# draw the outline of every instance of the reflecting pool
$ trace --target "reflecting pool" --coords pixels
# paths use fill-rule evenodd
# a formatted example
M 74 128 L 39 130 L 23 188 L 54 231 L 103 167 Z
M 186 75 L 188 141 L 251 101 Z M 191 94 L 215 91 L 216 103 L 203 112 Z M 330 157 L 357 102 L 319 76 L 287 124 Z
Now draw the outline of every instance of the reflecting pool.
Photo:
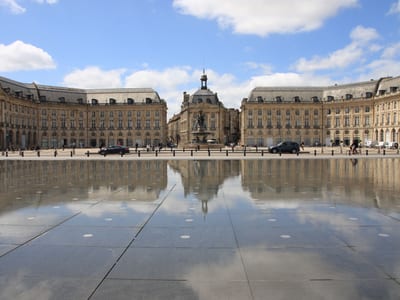
M 95 160 L 36 161 L 10 160 L 0 161 L 0 299 L 283 299 L 398 299 L 400 292 L 400 158 L 359 159 L 193 160 L 131 160 L 127 161 Z

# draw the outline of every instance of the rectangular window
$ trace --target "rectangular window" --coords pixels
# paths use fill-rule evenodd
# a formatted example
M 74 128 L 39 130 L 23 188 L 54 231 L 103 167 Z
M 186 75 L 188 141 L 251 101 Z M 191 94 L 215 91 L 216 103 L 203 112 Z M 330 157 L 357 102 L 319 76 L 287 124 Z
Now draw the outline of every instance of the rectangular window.
M 248 119 L 248 128 L 253 128 L 253 119 Z
M 305 128 L 309 128 L 310 126 L 309 119 L 310 118 L 306 117 L 305 116 L 304 123 Z
M 360 117 L 359 116 L 355 116 L 354 119 L 354 126 L 357 126 L 357 128 L 360 124 Z
M 337 117 L 335 119 L 335 127 L 340 127 L 340 119 L 341 118 Z
M 370 125 L 370 117 L 369 116 L 365 116 L 365 125 L 368 126 Z
M 344 125 L 345 127 L 349 127 L 350 125 L 350 120 L 349 116 L 345 116 L 344 121 Z

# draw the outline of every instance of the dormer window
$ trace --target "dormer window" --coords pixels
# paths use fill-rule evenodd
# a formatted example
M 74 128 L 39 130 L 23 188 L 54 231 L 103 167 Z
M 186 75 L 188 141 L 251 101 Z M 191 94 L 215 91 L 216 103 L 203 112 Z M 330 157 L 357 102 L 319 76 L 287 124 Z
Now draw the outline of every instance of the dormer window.
M 92 99 L 91 101 L 92 105 L 98 105 L 98 100 L 96 99 Z
M 281 101 L 282 103 L 282 97 L 280 96 L 276 96 L 275 100 L 276 98 L 276 102 L 280 103 Z
M 379 90 L 379 92 L 378 92 L 380 96 L 381 96 L 385 95 L 386 91 L 387 90 Z
M 58 99 L 60 103 L 65 103 L 65 97 L 59 97 Z
M 351 94 L 346 94 L 345 99 L 347 100 L 351 100 L 353 97 L 353 95 Z
M 316 96 L 314 96 L 310 99 L 312 99 L 312 102 L 316 103 L 319 102 L 319 98 Z
M 83 104 L 83 98 L 78 98 L 77 101 L 79 104 Z
M 127 101 L 128 104 L 134 104 L 134 99 L 130 98 L 128 98 Z
M 112 98 L 109 99 L 109 104 L 112 105 L 116 104 L 117 103 L 116 99 Z
M 334 101 L 334 96 L 329 95 L 328 97 L 327 95 L 327 101 L 330 102 Z
M 365 96 L 366 94 L 366 98 L 372 98 L 373 94 L 372 92 L 366 92 Z
M 392 93 L 396 93 L 398 89 L 398 87 L 392 86 L 394 87 L 390 87 L 390 92 Z
M 294 102 L 300 102 L 300 97 L 299 96 L 295 96 L 294 98 Z

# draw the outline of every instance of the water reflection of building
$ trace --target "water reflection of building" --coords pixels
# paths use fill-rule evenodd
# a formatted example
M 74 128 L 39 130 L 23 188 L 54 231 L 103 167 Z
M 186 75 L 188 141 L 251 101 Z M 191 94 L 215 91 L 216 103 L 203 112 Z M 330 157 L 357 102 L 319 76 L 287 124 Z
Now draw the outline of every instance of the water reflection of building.
M 104 200 L 111 200 L 115 197 L 130 195 L 129 201 L 133 198 L 142 201 L 153 201 L 158 199 L 160 194 L 167 186 L 167 161 L 160 161 L 48 161 L 16 161 L 0 161 L 0 208 L 6 205 L 18 198 L 31 199 L 38 195 L 46 196 L 47 201 L 61 202 L 59 190 L 67 192 L 73 197 L 90 198 L 89 191 L 96 192 L 106 191 L 111 192 L 115 191 L 114 195 Z M 56 191 L 57 197 L 47 197 Z
M 361 159 L 355 164 L 349 159 L 316 160 L 298 159 L 281 159 L 277 160 L 241 160 L 241 169 L 243 190 L 248 190 L 255 201 L 293 200 L 308 201 L 315 197 L 329 202 L 334 201 L 345 201 L 349 204 L 353 203 L 358 205 L 369 206 L 390 207 L 400 203 L 398 179 L 400 175 L 400 170 L 396 166 L 399 160 L 393 159 Z M 337 195 L 348 195 L 345 199 L 337 198 Z
M 239 167 L 240 167 L 239 161 L 233 160 L 209 160 L 211 161 L 203 160 L 177 160 L 169 162 L 170 167 L 181 175 L 183 188 L 184 188 L 184 196 L 186 197 L 191 194 L 202 203 L 202 208 L 204 213 L 207 213 L 208 207 L 208 201 L 210 201 L 216 197 L 220 188 L 226 179 L 238 176 L 240 173 Z

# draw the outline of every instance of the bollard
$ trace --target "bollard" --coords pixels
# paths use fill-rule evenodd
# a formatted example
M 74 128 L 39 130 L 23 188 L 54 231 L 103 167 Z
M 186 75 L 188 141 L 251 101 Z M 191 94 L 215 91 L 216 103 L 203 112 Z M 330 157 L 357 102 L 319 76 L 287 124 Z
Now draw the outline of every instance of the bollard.
M 386 151 L 387 150 L 383 149 L 383 155 L 386 155 Z
M 155 151 L 155 155 L 157 158 L 158 154 L 158 150 Z
M 366 155 L 367 157 L 368 155 L 368 148 L 365 153 Z
M 137 154 L 138 152 L 138 157 L 140 157 L 140 150 L 138 150 L 138 151 Z
M 57 150 L 55 150 L 54 153 L 54 157 L 58 156 L 57 155 Z
M 185 147 L 183 147 L 183 152 L 185 152 Z
M 258 151 L 258 147 L 256 145 L 256 154 Z
M 40 157 L 40 151 L 37 151 L 37 156 Z
M 228 150 L 226 150 L 226 156 L 228 156 Z
M 21 151 L 21 156 L 24 157 L 24 151 Z
M 122 157 L 123 157 L 124 154 L 122 150 L 120 153 L 121 158 Z
M 314 151 L 314 156 L 318 155 L 317 154 L 317 151 L 315 149 Z
M 106 157 L 106 152 L 105 153 L 104 151 L 103 156 Z M 71 155 L 72 157 L 72 152 Z
M 264 156 L 264 150 L 261 150 L 261 156 Z
M 279 154 L 279 156 L 282 156 L 282 153 L 280 149 Z
M 220 152 L 222 152 L 222 148 L 220 146 Z
M 8 151 L 6 151 L 6 157 L 8 157 Z
M 175 158 L 175 150 L 173 150 L 173 155 Z
M 334 156 L 334 150 L 331 150 L 331 155 Z
M 193 156 L 193 150 L 191 148 L 190 152 L 191 154 L 189 155 Z
M 208 147 L 208 156 L 210 156 L 210 149 Z
M 243 153 L 244 155 L 245 157 L 246 155 L 246 148 L 245 148 Z
M 89 149 L 86 154 L 87 156 L 88 158 L 90 154 Z
M 73 157 L 73 151 L 70 152 L 70 157 Z M 105 155 L 104 154 L 104 156 L 105 156 Z

